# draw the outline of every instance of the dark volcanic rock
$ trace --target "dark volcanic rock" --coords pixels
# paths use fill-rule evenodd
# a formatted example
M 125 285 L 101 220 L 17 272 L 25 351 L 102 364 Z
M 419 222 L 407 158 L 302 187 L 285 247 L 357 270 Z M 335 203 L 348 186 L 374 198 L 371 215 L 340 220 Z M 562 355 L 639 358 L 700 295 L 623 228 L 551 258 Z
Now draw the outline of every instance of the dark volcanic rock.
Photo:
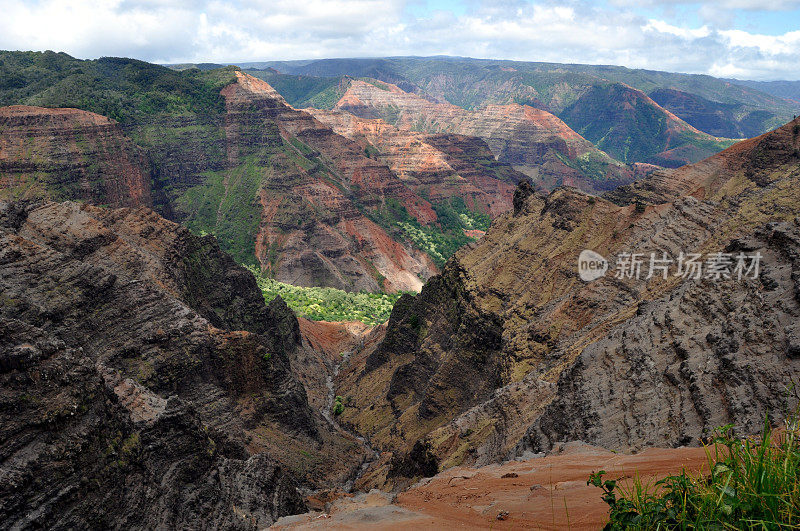
M 266 306 L 251 274 L 221 252 L 212 238 L 198 238 L 147 209 L 105 209 L 72 203 L 17 204 L 0 203 L 0 472 L 0 527 L 97 528 L 251 528 L 267 526 L 279 516 L 305 510 L 296 488 L 299 480 L 312 485 L 322 479 L 318 470 L 297 467 L 303 449 L 334 476 L 358 467 L 362 452 L 330 431 L 320 414 L 309 407 L 305 391 L 292 371 L 290 359 L 301 346 L 297 320 L 281 300 Z
M 69 347 L 43 330 L 12 319 L 1 318 L 0 323 L 3 361 L 0 365 L 4 407 L 0 419 L 2 450 L 0 520 L 4 528 L 166 528 L 213 527 L 248 529 L 271 522 L 279 516 L 304 510 L 294 479 L 264 453 L 249 456 L 242 445 L 216 430 L 209 430 L 189 405 L 174 395 L 166 400 L 110 369 L 95 364 L 86 353 Z
M 558 188 L 546 196 L 517 189 L 514 213 L 496 219 L 484 238 L 468 249 L 459 251 L 417 297 L 400 300 L 391 317 L 383 343 L 355 354 L 341 381 L 365 400 L 341 415 L 379 447 L 406 456 L 417 441 L 426 440 L 443 467 L 494 462 L 532 450 L 549 451 L 558 442 L 578 439 L 621 451 L 695 443 L 717 427 L 730 423 L 743 433 L 757 433 L 766 417 L 778 421 L 797 404 L 786 400 L 785 388 L 800 376 L 797 321 L 800 316 L 800 255 L 798 163 L 799 127 L 796 121 L 764 136 L 740 143 L 707 160 L 678 170 L 656 174 L 618 194 L 597 198 L 571 188 Z M 706 269 L 712 253 L 761 255 L 759 278 L 688 279 L 677 275 L 679 253 L 700 253 Z M 586 248 L 606 257 L 610 266 L 606 276 L 587 283 L 578 276 L 578 258 Z M 625 253 L 641 253 L 644 262 L 638 279 L 617 276 L 617 260 Z M 647 277 L 650 252 L 673 259 L 668 277 Z M 368 475 L 370 486 L 391 483 L 385 462 Z
M 555 398 L 523 442 L 523 448 L 548 450 L 556 441 L 581 440 L 608 448 L 630 448 L 698 444 L 701 437 L 710 434 L 715 428 L 731 422 L 744 433 L 758 432 L 766 417 L 777 421 L 794 405 L 787 401 L 786 389 L 800 369 L 792 350 L 794 326 L 800 316 L 795 280 L 800 274 L 800 234 L 795 226 L 784 224 L 766 227 L 744 243 L 749 252 L 761 252 L 765 265 L 760 280 L 692 281 L 666 296 L 647 304 L 638 315 L 583 351 L 570 370 L 560 376 Z M 741 250 L 742 241 L 730 249 Z

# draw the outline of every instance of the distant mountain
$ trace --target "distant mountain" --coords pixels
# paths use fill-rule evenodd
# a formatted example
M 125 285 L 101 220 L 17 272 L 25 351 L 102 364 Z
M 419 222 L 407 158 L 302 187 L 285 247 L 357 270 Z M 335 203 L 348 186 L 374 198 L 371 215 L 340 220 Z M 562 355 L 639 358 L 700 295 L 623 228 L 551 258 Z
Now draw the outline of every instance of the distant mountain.
M 181 63 L 177 64 L 171 64 L 163 65 L 171 69 L 180 71 L 194 68 L 202 71 L 218 69 L 219 68 L 223 68 L 228 65 L 223 64 L 211 63 Z
M 343 80 L 335 87 L 342 97 L 334 104 L 334 109 L 347 112 L 363 119 L 380 120 L 402 131 L 413 131 L 430 134 L 454 134 L 478 137 L 486 142 L 499 161 L 510 164 L 519 171 L 529 176 L 546 190 L 564 184 L 575 186 L 591 192 L 610 189 L 635 179 L 640 169 L 622 164 L 601 151 L 570 128 L 556 116 L 537 108 L 518 104 L 488 105 L 479 109 L 467 110 L 449 103 L 440 103 L 406 91 L 395 85 L 365 78 Z
M 732 117 L 724 123 L 728 130 L 735 131 L 738 123 L 748 116 L 746 136 L 763 133 L 784 123 L 800 112 L 800 104 L 787 101 L 784 96 L 776 96 L 756 85 L 750 86 L 705 75 L 692 75 L 610 66 L 546 63 L 446 57 L 391 57 L 370 59 L 326 59 L 310 61 L 259 63 L 261 67 L 271 66 L 284 74 L 331 77 L 335 76 L 370 77 L 395 84 L 407 91 L 423 91 L 433 98 L 467 108 L 472 108 L 488 103 L 520 103 L 542 108 L 560 116 L 562 111 L 592 87 L 610 83 L 623 83 L 648 94 L 657 89 L 673 89 L 692 94 L 713 102 L 730 106 Z M 689 115 L 675 114 L 690 123 Z M 713 131 L 697 127 L 702 131 L 717 136 Z
M 642 92 L 620 83 L 593 86 L 560 113 L 565 122 L 583 136 L 614 157 L 624 162 L 643 162 L 666 167 L 675 167 L 701 160 L 731 145 L 733 141 L 719 139 L 697 129 L 663 108 Z
M 755 111 L 741 118 L 737 118 L 734 105 L 715 102 L 698 95 L 674 89 L 665 88 L 652 91 L 649 95 L 658 105 L 678 116 L 682 116 L 685 121 L 694 127 L 717 137 L 740 138 L 754 136 L 760 133 L 757 129 L 759 125 L 757 118 L 760 113 L 766 113 L 766 111 Z
M 739 85 L 751 88 L 775 96 L 791 100 L 795 103 L 800 103 L 800 81 L 752 81 L 731 79 L 730 82 Z
M 18 80 L 0 92 L 0 104 L 10 105 L 0 115 L 16 116 L 13 104 L 28 104 L 26 119 L 0 129 L 0 155 L 5 173 L 0 178 L 0 196 L 86 200 L 98 204 L 144 204 L 202 234 L 215 234 L 221 246 L 241 263 L 257 264 L 277 280 L 308 286 L 330 286 L 348 290 L 417 290 L 458 247 L 474 240 L 477 218 L 511 208 L 509 196 L 494 204 L 499 182 L 508 195 L 521 176 L 506 166 L 487 160 L 464 161 L 460 170 L 430 175 L 442 179 L 461 178 L 460 171 L 484 176 L 489 191 L 486 200 L 463 202 L 468 190 L 449 196 L 422 197 L 373 154 L 375 149 L 337 134 L 307 113 L 293 109 L 271 86 L 231 67 L 203 71 L 196 69 L 178 71 L 139 61 L 117 58 L 83 61 L 55 53 L 2 52 L 0 68 L 14 72 Z M 48 107 L 83 109 L 52 110 Z

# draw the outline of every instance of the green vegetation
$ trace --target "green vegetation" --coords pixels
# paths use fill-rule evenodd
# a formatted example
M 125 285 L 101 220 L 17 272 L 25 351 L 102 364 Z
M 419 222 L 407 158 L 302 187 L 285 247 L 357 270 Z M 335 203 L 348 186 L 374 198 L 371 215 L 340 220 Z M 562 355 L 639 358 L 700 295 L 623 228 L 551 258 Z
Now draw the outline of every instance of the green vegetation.
M 610 164 L 617 164 L 614 160 L 594 152 L 589 151 L 579 156 L 572 160 L 556 152 L 556 156 L 567 165 L 576 169 L 596 181 L 601 181 L 605 179 L 608 172 Z
M 303 287 L 282 283 L 264 276 L 255 267 L 248 267 L 255 276 L 267 303 L 279 295 L 292 310 L 299 315 L 312 320 L 325 321 L 360 321 L 371 325 L 380 324 L 388 319 L 394 304 L 402 294 L 367 293 L 367 292 L 352 293 L 328 287 Z
M 691 160 L 700 160 L 730 146 L 734 141 L 720 141 L 709 135 L 697 133 L 689 130 L 679 131 L 677 137 L 670 129 L 666 113 L 647 99 L 640 98 L 625 85 L 613 83 L 593 87 L 560 114 L 560 118 L 585 138 L 610 155 L 623 162 L 649 162 L 669 166 L 682 165 L 682 160 L 671 160 L 657 156 L 666 150 L 679 150 Z
M 247 69 L 247 73 L 267 82 L 285 98 L 288 103 L 296 108 L 312 107 L 322 109 L 332 109 L 343 94 L 341 77 L 320 77 L 288 75 L 277 73 L 271 70 L 253 69 Z
M 390 91 L 388 85 L 378 80 L 367 77 L 360 78 L 360 80 L 368 83 L 383 91 Z
M 0 54 L 0 105 L 23 104 L 50 107 L 73 107 L 101 114 L 125 123 L 150 115 L 165 113 L 172 114 L 196 113 L 201 114 L 216 114 L 224 111 L 224 101 L 219 92 L 221 88 L 233 81 L 236 66 L 210 71 L 194 69 L 179 71 L 133 59 L 107 57 L 87 61 L 76 59 L 64 53 L 44 52 L 2 52 Z
M 462 197 L 453 197 L 448 200 L 433 204 L 433 206 L 438 218 L 439 224 L 446 229 L 452 230 L 467 229 L 471 229 L 488 230 L 491 223 L 490 215 L 477 211 L 470 210 Z
M 786 423 L 786 431 L 780 434 L 774 433 L 766 421 L 760 439 L 755 440 L 733 437 L 731 426 L 725 426 L 716 432 L 712 447 L 707 448 L 710 475 L 692 476 L 684 472 L 676 476 L 669 476 L 651 485 L 644 484 L 637 476 L 630 487 L 617 486 L 614 480 L 603 480 L 604 471 L 592 474 L 588 483 L 601 488 L 604 493 L 602 498 L 610 507 L 610 521 L 604 529 L 800 529 L 800 424 L 795 414 Z
M 230 254 L 238 263 L 255 265 L 255 237 L 260 221 L 260 206 L 255 202 L 265 169 L 256 163 L 255 157 L 250 157 L 231 171 L 206 172 L 204 183 L 190 189 L 178 200 L 178 205 L 192 216 L 185 221 L 186 227 L 198 234 L 212 234 L 216 236 L 221 248 Z
M 365 212 L 369 217 L 389 232 L 393 237 L 406 239 L 419 249 L 425 252 L 440 267 L 462 246 L 474 240 L 464 234 L 464 229 L 475 229 L 486 230 L 491 222 L 488 215 L 468 209 L 461 197 L 454 197 L 449 200 L 440 202 L 433 205 L 438 217 L 438 224 L 424 226 L 408 213 L 407 209 L 394 198 L 387 198 L 382 209 Z
M 344 397 L 336 395 L 332 410 L 333 414 L 337 416 L 344 412 L 345 407 L 343 403 Z

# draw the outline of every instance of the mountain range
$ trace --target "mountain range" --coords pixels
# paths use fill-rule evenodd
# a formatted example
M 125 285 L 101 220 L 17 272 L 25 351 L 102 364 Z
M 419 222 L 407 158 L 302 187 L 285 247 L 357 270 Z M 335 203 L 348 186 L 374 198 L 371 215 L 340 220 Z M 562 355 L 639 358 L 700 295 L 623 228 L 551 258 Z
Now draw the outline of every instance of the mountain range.
M 470 469 L 511 460 L 530 460 L 532 467 L 581 457 L 536 461 L 573 445 L 592 445 L 627 455 L 648 448 L 698 446 L 718 427 L 730 423 L 747 436 L 798 406 L 790 385 L 800 374 L 800 127 L 793 102 L 725 80 L 609 67 L 436 58 L 304 61 L 232 66 L 182 65 L 180 70 L 119 57 L 85 61 L 54 52 L 0 52 L 0 506 L 0 528 L 263 528 L 288 515 L 329 508 L 357 491 L 400 492 L 424 477 L 439 476 L 406 492 L 405 499 L 430 499 L 443 484 L 466 500 L 475 494 L 458 482 L 482 473 Z M 259 284 L 276 279 L 301 286 L 327 286 L 362 292 L 403 291 L 384 324 L 313 321 L 295 314 L 279 296 L 266 302 Z M 661 257 L 667 275 L 627 275 L 624 264 L 632 255 Z M 590 281 L 581 278 L 579 256 L 588 249 L 608 262 L 606 273 Z M 471 523 L 503 526 L 494 507 L 473 510 Z M 680 273 L 689 255 L 702 257 L 703 275 Z M 738 277 L 732 267 L 737 256 L 759 266 Z M 398 509 L 385 500 L 385 518 L 396 518 Z
M 209 64 L 177 70 L 128 59 L 112 58 L 84 61 L 51 52 L 1 52 L 0 104 L 30 107 L 4 110 L 4 197 L 88 200 L 98 205 L 145 205 L 201 234 L 214 234 L 239 263 L 258 265 L 265 275 L 300 286 L 329 286 L 350 291 L 416 291 L 460 247 L 480 236 L 490 220 L 511 209 L 511 190 L 526 177 L 544 191 L 566 184 L 597 195 L 664 168 L 695 162 L 734 143 L 722 136 L 740 137 L 760 133 L 786 118 L 796 106 L 790 101 L 713 78 L 600 67 L 441 58 L 394 58 L 375 60 L 334 60 L 221 67 Z M 49 116 L 44 108 L 74 108 L 94 115 L 63 111 L 63 117 Z M 128 176 L 118 185 L 105 181 L 110 172 Z M 128 155 L 103 159 L 101 153 L 121 150 Z

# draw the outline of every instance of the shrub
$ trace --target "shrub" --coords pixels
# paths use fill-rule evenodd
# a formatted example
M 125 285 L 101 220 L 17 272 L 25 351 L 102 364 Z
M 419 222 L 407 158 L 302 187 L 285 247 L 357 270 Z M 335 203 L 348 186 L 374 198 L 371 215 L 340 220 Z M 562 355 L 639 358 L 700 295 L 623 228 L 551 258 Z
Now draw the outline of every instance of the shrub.
M 653 485 L 643 484 L 640 478 L 635 478 L 631 486 L 618 488 L 614 480 L 603 480 L 604 471 L 593 473 L 587 483 L 603 489 L 602 499 L 610 506 L 610 520 L 604 529 L 797 529 L 800 525 L 800 426 L 795 414 L 786 423 L 786 431 L 777 436 L 766 421 L 760 439 L 737 438 L 732 435 L 732 426 L 726 426 L 716 431 L 712 446 L 707 448 L 710 474 L 693 476 L 683 472 L 679 475 L 666 477 Z
M 336 395 L 334 403 L 332 410 L 334 416 L 337 416 L 344 412 L 345 407 L 343 403 L 343 397 Z

